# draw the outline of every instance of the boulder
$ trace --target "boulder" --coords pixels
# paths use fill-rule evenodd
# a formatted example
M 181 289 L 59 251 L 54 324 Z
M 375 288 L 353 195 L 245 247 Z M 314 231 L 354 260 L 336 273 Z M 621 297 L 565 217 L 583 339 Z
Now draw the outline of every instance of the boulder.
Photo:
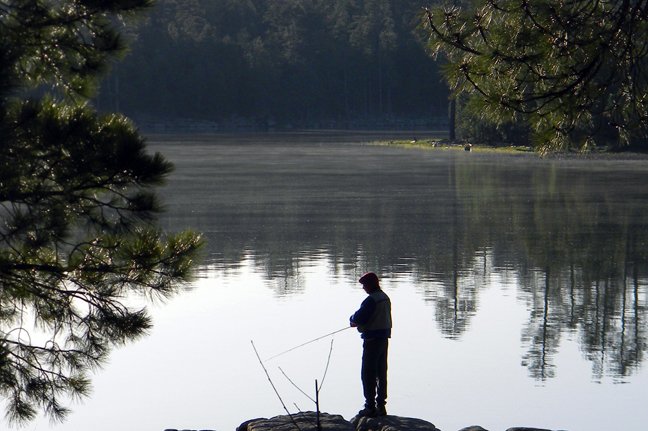
M 385 416 L 373 418 L 361 417 L 355 417 L 350 421 L 345 420 L 342 416 L 320 413 L 320 429 L 328 431 L 439 431 L 433 424 L 420 419 L 395 416 Z M 294 431 L 298 428 L 302 431 L 317 431 L 316 412 L 302 412 L 291 416 L 285 415 L 267 419 L 256 419 L 245 422 L 238 427 L 236 431 Z
M 440 431 L 431 423 L 421 419 L 387 415 L 373 418 L 357 416 L 351 419 L 351 424 L 353 424 L 356 431 Z
M 348 421 L 341 416 L 321 412 L 320 417 L 321 429 L 325 431 L 441 431 L 430 422 L 420 419 L 389 415 L 373 418 L 357 416 Z M 307 411 L 296 414 L 277 416 L 269 419 L 263 418 L 248 420 L 237 427 L 236 431 L 317 431 L 317 421 L 316 412 Z M 552 431 L 545 429 L 526 427 L 513 427 L 505 431 Z M 489 431 L 477 425 L 464 428 L 458 431 Z
M 302 431 L 313 431 L 317 430 L 317 418 L 315 412 L 301 412 L 290 416 L 286 415 L 278 416 L 268 419 L 263 418 L 247 421 L 237 427 L 237 431 L 296 431 L 298 427 Z M 331 431 L 355 431 L 352 424 L 339 415 L 332 415 L 325 413 L 320 413 L 320 424 L 322 430 Z

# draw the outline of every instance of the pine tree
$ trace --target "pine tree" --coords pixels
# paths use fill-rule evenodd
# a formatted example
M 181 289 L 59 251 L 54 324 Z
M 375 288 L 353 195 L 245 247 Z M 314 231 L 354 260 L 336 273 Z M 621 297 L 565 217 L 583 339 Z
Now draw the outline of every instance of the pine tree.
M 149 0 L 0 0 L 0 398 L 6 406 L 9 421 L 26 422 L 41 412 L 61 421 L 68 412 L 63 399 L 87 395 L 89 388 L 88 372 L 103 363 L 111 347 L 141 337 L 152 325 L 145 308 L 134 307 L 133 297 L 139 294 L 169 297 L 189 278 L 202 240 L 194 233 L 165 234 L 155 225 L 155 215 L 161 210 L 153 188 L 162 183 L 173 166 L 159 154 L 147 155 L 145 141 L 131 122 L 119 114 L 98 115 L 87 102 L 99 77 L 125 49 L 119 28 L 125 20 L 150 6 Z
M 648 135 L 648 4 L 644 1 L 543 0 L 538 1 L 490 0 L 461 1 L 428 10 L 426 20 L 430 30 L 432 51 L 447 58 L 446 77 L 453 91 L 470 95 L 472 112 L 477 113 L 483 120 L 499 124 L 520 120 L 528 124 L 537 147 L 542 151 L 573 149 L 586 150 L 598 146 L 645 146 Z

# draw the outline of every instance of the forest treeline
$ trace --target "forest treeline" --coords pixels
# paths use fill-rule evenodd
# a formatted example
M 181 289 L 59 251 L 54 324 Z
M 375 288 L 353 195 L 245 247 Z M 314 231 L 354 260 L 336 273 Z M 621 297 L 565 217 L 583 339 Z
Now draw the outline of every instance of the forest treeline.
M 100 110 L 123 112 L 140 123 L 154 121 L 191 120 L 221 128 L 322 127 L 358 128 L 367 127 L 406 128 L 442 127 L 447 117 L 448 91 L 438 71 L 438 65 L 425 50 L 425 33 L 420 31 L 422 1 L 416 0 L 158 0 L 146 18 L 130 29 L 132 41 L 130 54 L 104 79 L 96 103 Z

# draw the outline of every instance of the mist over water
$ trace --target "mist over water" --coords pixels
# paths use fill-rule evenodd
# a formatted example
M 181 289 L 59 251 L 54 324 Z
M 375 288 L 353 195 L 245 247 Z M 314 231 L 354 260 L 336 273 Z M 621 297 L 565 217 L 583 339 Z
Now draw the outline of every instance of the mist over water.
M 390 348 L 388 413 L 426 419 L 445 431 L 478 424 L 492 431 L 517 426 L 573 430 L 638 429 L 648 423 L 648 414 L 638 403 L 646 398 L 646 308 L 648 301 L 648 166 L 643 161 L 539 159 L 532 155 L 499 156 L 457 151 L 404 149 L 366 144 L 375 137 L 312 134 L 151 138 L 151 150 L 160 151 L 177 165 L 161 195 L 168 209 L 161 222 L 166 230 L 194 229 L 204 233 L 208 243 L 198 278 L 180 297 L 152 307 L 155 327 L 149 337 L 114 351 L 109 365 L 95 374 L 93 396 L 77 407 L 67 423 L 51 429 L 120 429 L 158 430 L 173 428 L 232 430 L 244 420 L 284 413 L 251 348 L 251 339 L 265 358 L 348 325 L 348 317 L 365 297 L 356 280 L 364 271 L 377 271 L 393 304 L 394 330 Z M 322 410 L 351 418 L 363 404 L 359 374 L 361 342 L 355 330 L 347 330 L 265 363 L 289 410 L 312 410 L 315 406 L 284 377 L 278 366 L 303 390 L 311 395 L 315 379 L 321 379 L 330 353 L 331 359 L 321 395 Z M 50 429 L 45 421 L 32 429 Z

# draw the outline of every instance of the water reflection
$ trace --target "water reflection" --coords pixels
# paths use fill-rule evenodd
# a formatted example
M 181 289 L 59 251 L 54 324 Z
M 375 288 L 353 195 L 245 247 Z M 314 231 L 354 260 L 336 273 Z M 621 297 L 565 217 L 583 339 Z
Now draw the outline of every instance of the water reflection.
M 457 152 L 405 150 L 346 142 L 296 142 L 283 138 L 258 144 L 254 139 L 160 141 L 154 144 L 176 163 L 177 173 L 167 190 L 168 226 L 190 226 L 205 233 L 209 243 L 207 266 L 223 272 L 249 259 L 265 276 L 268 285 L 279 298 L 298 294 L 305 288 L 299 274 L 306 265 L 325 258 L 335 274 L 352 282 L 366 269 L 380 271 L 385 277 L 412 276 L 426 286 L 420 295 L 434 307 L 438 328 L 446 338 L 459 339 L 471 328 L 471 321 L 478 309 L 481 291 L 494 276 L 513 283 L 518 300 L 526 304 L 530 314 L 520 337 L 525 352 L 521 360 L 531 377 L 541 381 L 555 377 L 556 365 L 553 361 L 563 339 L 577 339 L 583 354 L 591 364 L 594 380 L 612 375 L 620 381 L 634 373 L 643 362 L 646 345 L 648 211 L 647 168 L 642 162 L 563 160 L 542 160 L 527 156 L 503 157 Z

